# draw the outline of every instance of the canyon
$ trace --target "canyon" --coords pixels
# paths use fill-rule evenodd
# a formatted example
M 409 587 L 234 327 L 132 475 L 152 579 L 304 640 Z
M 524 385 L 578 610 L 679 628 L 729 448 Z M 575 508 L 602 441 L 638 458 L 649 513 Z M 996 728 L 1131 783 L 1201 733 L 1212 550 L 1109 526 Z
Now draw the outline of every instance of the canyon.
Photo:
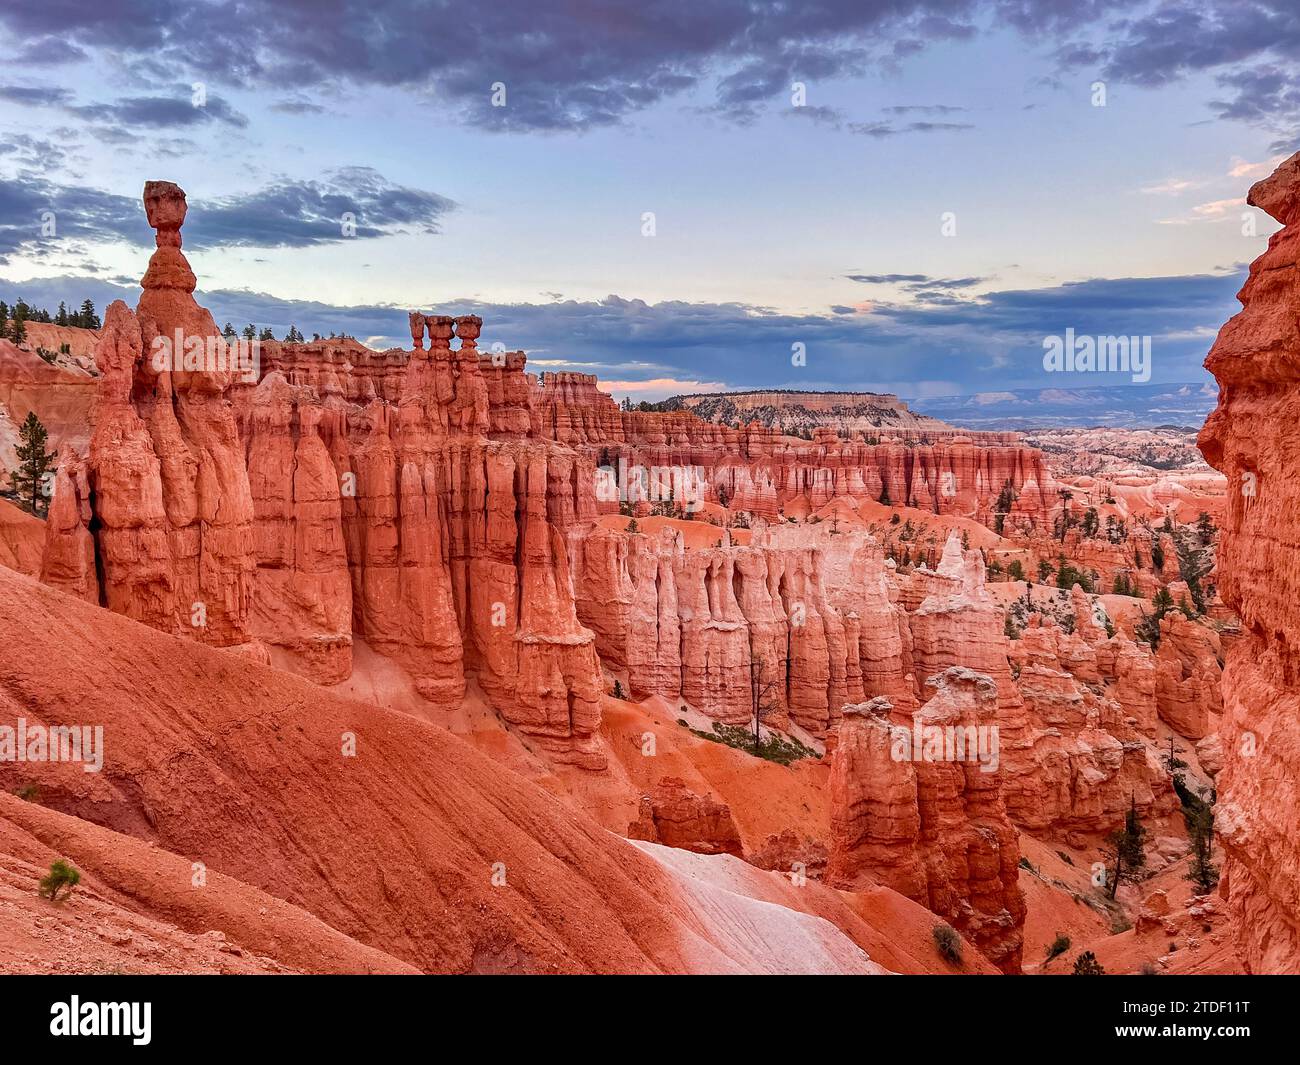
M 4 714 L 53 726 L 100 722 L 112 738 L 102 775 L 55 763 L 0 760 L 0 909 L 0 959 L 17 971 L 686 972 L 1049 973 L 1047 949 L 1062 931 L 1116 972 L 1300 972 L 1300 853 L 1289 837 L 1300 753 L 1289 601 L 1295 566 L 1285 467 L 1295 364 L 1300 155 L 1250 192 L 1281 224 L 1206 362 L 1222 389 L 1195 455 L 1185 430 L 971 431 L 913 413 L 893 395 L 762 392 L 682 398 L 644 410 L 619 405 L 591 374 L 529 371 L 525 352 L 479 351 L 480 318 L 411 311 L 411 347 L 375 351 L 351 339 L 261 343 L 252 374 L 185 359 L 169 337 L 224 344 L 181 246 L 186 197 L 172 182 L 148 182 L 143 207 L 157 238 L 135 309 L 118 300 L 59 365 L 0 339 L 0 407 L 15 426 L 31 410 L 50 428 L 58 471 L 44 522 L 0 499 L 0 629 L 8 647 L 0 678 Z M 29 932 L 38 903 L 18 888 L 55 855 L 75 860 L 89 884 L 72 898 L 88 919 L 75 936 Z M 1147 864 L 1112 887 L 1111 836 L 1135 816 L 1148 828 Z M 1197 804 L 1213 807 L 1218 888 L 1188 882 Z M 935 949 L 945 926 L 962 946 L 954 958 Z M 188 889 L 197 862 L 212 887 Z

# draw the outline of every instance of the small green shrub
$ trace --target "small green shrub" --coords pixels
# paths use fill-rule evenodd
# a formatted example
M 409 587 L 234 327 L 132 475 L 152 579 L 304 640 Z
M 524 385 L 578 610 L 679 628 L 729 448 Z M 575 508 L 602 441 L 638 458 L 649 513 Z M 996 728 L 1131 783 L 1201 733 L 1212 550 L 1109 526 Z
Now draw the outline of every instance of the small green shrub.
M 59 892 L 66 887 L 63 898 L 71 894 L 72 889 L 79 883 L 81 876 L 78 870 L 62 859 L 53 862 L 47 875 L 40 880 L 39 887 L 39 895 L 53 901 L 58 901 L 60 897 Z

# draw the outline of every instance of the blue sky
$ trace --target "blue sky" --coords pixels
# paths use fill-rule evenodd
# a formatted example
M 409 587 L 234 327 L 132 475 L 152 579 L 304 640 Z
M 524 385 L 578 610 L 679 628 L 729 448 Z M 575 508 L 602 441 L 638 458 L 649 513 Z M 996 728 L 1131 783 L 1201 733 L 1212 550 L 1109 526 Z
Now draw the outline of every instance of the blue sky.
M 1289 2 L 1111 4 L 1103 0 L 812 3 L 774 6 L 705 3 L 435 5 L 340 1 L 327 5 L 106 0 L 93 4 L 18 1 L 0 12 L 15 59 L 0 76 L 0 294 L 40 303 L 133 296 L 151 244 L 138 199 L 145 179 L 175 179 L 190 195 L 186 247 L 217 320 L 353 334 L 380 347 L 406 342 L 406 309 L 483 314 L 485 340 L 528 351 L 533 369 L 587 369 L 639 399 L 722 387 L 863 388 L 920 396 L 1083 383 L 1043 372 L 1042 337 L 1074 332 L 1153 336 L 1153 381 L 1203 380 L 1199 365 L 1252 260 L 1277 226 L 1243 204 L 1245 190 L 1300 144 L 1300 16 Z M 792 344 L 806 345 L 807 365 L 791 365 Z M 42 212 L 54 211 L 56 235 L 41 233 Z

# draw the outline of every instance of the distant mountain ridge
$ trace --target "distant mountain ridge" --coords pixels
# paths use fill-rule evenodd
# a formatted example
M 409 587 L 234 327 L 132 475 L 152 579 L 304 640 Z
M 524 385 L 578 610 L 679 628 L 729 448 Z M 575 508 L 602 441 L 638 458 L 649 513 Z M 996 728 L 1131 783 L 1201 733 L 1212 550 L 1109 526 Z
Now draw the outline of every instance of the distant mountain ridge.
M 926 398 L 912 401 L 919 412 L 955 425 L 984 430 L 1020 430 L 1048 427 L 1090 427 L 1103 425 L 1119 428 L 1152 428 L 1162 426 L 1198 428 L 1217 404 L 1218 390 L 1212 381 L 1165 384 L 1125 385 L 1078 388 L 1025 389 L 984 392 L 968 395 Z
M 674 396 L 656 405 L 657 409 L 670 411 L 687 410 L 708 421 L 735 426 L 756 422 L 791 435 L 806 435 L 819 426 L 849 431 L 865 431 L 873 429 L 934 430 L 949 428 L 939 420 L 916 413 L 895 394 L 864 392 L 822 392 L 774 389 L 763 389 L 740 392 L 710 393 Z

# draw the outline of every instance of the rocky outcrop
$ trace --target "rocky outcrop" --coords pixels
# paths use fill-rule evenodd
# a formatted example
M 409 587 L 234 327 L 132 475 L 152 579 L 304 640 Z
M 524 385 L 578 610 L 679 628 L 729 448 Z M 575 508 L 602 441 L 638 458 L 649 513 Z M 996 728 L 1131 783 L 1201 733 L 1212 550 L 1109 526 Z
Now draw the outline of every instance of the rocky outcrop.
M 1160 718 L 1181 735 L 1196 741 L 1214 730 L 1222 707 L 1220 658 L 1222 654 L 1217 635 L 1209 627 L 1195 623 L 1177 611 L 1171 611 L 1161 622 L 1160 646 L 1157 655 L 1157 705 Z
M 1005 973 L 1020 970 L 1025 904 L 1018 887 L 1019 843 L 1001 797 L 1001 768 L 978 756 L 985 742 L 974 737 L 997 735 L 998 689 L 987 676 L 954 667 L 930 679 L 932 698 L 909 719 L 900 722 L 884 697 L 844 709 L 831 775 L 832 833 L 827 879 L 830 885 L 853 891 L 874 880 L 920 902 L 960 931 Z
M 789 721 L 822 739 L 834 728 L 841 705 L 884 693 L 914 706 L 906 671 L 904 620 L 889 597 L 883 557 L 870 538 L 857 531 L 828 539 L 811 529 L 768 528 L 758 521 L 747 545 L 733 544 L 725 530 L 718 530 L 718 547 L 689 549 L 671 526 L 655 536 L 611 530 L 575 531 L 570 538 L 578 616 L 595 634 L 599 655 L 617 669 L 627 671 L 632 696 L 658 695 L 685 702 L 718 720 L 737 725 L 752 720 L 755 690 L 772 706 L 771 725 Z
M 1244 635 L 1229 648 L 1223 680 L 1222 768 L 1217 777 L 1216 827 L 1226 853 L 1223 886 L 1234 914 L 1239 955 L 1252 972 L 1300 974 L 1300 842 L 1294 828 L 1300 809 L 1300 578 L 1300 523 L 1295 519 L 1300 496 L 1295 479 L 1295 427 L 1300 416 L 1300 162 L 1298 153 L 1250 190 L 1248 201 L 1284 225 L 1270 238 L 1267 250 L 1252 264 L 1240 297 L 1243 309 L 1222 328 L 1205 362 L 1220 384 L 1219 404 L 1201 432 L 1200 443 L 1207 460 L 1229 478 L 1217 563 L 1220 595 L 1240 616 Z
M 959 536 L 951 535 L 935 571 L 920 567 L 909 576 L 903 599 L 917 604 L 908 617 L 912 635 L 912 668 L 919 677 L 957 666 L 971 668 L 991 679 L 997 693 L 1003 800 L 1013 822 L 1035 833 L 1102 832 L 1118 826 L 1132 800 L 1146 816 L 1172 811 L 1178 802 L 1153 744 L 1157 704 L 1157 665 L 1147 648 L 1136 645 L 1123 632 L 1109 638 L 1099 606 L 1076 586 L 1057 610 L 1068 631 L 1055 620 L 1033 612 L 1016 640 L 1005 635 L 1005 612 L 990 595 L 980 552 L 962 550 Z
M 375 354 L 348 340 L 265 346 L 245 369 L 192 296 L 196 281 L 180 249 L 185 196 L 171 183 L 151 182 L 145 188 L 145 205 L 158 239 L 137 313 L 117 301 L 108 310 L 95 353 L 100 377 L 86 473 L 70 458 L 61 471 L 47 534 L 46 580 L 158 629 L 215 644 L 266 647 L 278 663 L 324 684 L 349 676 L 354 637 L 399 661 L 424 697 L 441 707 L 457 706 L 471 670 L 502 717 L 555 759 L 597 769 L 606 761 L 597 736 L 601 682 L 593 635 L 578 622 L 560 527 L 596 517 L 594 468 L 554 442 L 523 439 L 521 362 L 477 353 L 481 319 L 412 314 L 413 351 Z M 494 393 L 503 407 L 494 420 L 489 407 Z
M 742 857 L 742 843 L 729 807 L 708 796 L 701 796 L 687 788 L 682 780 L 672 777 L 661 778 L 655 793 L 641 797 L 637 819 L 628 828 L 627 837 L 706 854 L 730 854 Z

